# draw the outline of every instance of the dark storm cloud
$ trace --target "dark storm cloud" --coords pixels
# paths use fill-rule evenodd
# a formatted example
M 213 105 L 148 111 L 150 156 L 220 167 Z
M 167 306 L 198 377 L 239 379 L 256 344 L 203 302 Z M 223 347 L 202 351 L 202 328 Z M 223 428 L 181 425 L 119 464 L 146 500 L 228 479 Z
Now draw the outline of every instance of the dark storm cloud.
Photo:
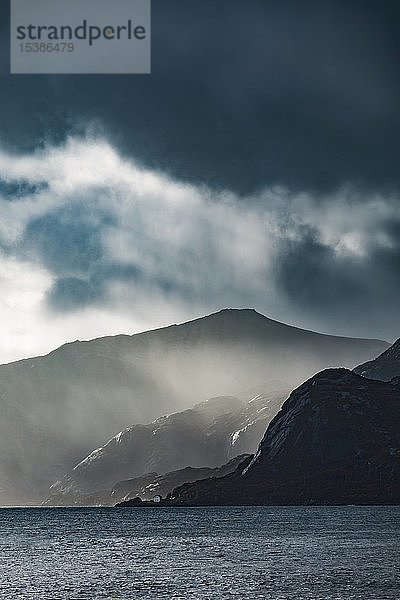
M 297 305 L 305 307 L 312 311 L 323 307 L 331 312 L 333 308 L 342 311 L 344 302 L 359 301 L 366 292 L 367 282 L 363 277 L 355 277 L 360 261 L 353 257 L 337 255 L 332 247 L 321 243 L 319 233 L 315 228 L 308 226 L 302 226 L 299 239 L 292 241 L 285 240 L 282 248 L 276 257 L 276 271 L 277 281 L 283 291 L 290 297 L 295 297 Z
M 334 332 L 399 337 L 400 269 L 399 184 L 400 94 L 399 3 L 390 1 L 299 0 L 153 0 L 152 76 L 2 76 L 0 100 L 0 145 L 10 154 L 30 153 L 39 147 L 62 144 L 69 135 L 84 137 L 88 127 L 110 140 L 121 156 L 172 175 L 177 192 L 181 181 L 190 181 L 214 204 L 184 215 L 159 199 L 159 210 L 151 207 L 125 214 L 115 229 L 128 219 L 130 237 L 117 262 L 104 242 L 113 215 L 85 210 L 86 197 L 74 207 L 49 211 L 28 221 L 18 248 L 19 256 L 42 264 L 55 278 L 48 299 L 54 309 L 66 311 L 106 301 L 109 283 L 125 281 L 146 291 L 156 289 L 162 296 L 188 304 L 203 302 L 205 311 L 227 305 L 252 305 L 276 318 Z M 233 190 L 232 213 L 248 204 L 254 219 L 254 245 L 242 238 L 227 261 L 225 251 L 246 216 L 242 213 L 226 225 L 231 211 L 217 212 L 222 196 L 206 190 L 202 185 Z M 8 71 L 7 17 L 4 6 L 0 9 L 2 72 Z M 0 183 L 1 196 L 19 199 L 36 192 L 28 187 Z M 374 193 L 389 217 L 368 218 Z M 345 251 L 348 238 L 362 240 L 359 250 Z M 273 228 L 264 227 L 265 245 L 257 228 L 264 218 Z M 354 214 L 350 228 L 336 215 Z M 286 190 L 278 200 L 262 190 Z M 295 207 L 291 199 L 302 195 L 306 198 Z M 132 246 L 134 257 L 122 264 Z M 240 267 L 246 251 L 251 258 Z M 164 221 L 158 222 L 160 214 L 171 215 Z
M 135 283 L 138 279 L 140 275 L 139 269 L 132 265 L 127 266 L 115 264 L 111 264 L 104 260 L 103 262 L 99 262 L 88 277 L 84 278 L 72 277 L 58 277 L 50 290 L 47 298 L 49 307 L 57 311 L 64 312 L 74 310 L 93 305 L 99 305 L 107 299 L 107 293 L 109 282 L 120 281 Z
M 99 272 L 104 270 L 104 254 L 101 236 L 104 227 L 109 219 L 105 217 L 96 219 L 73 206 L 51 212 L 30 221 L 27 226 L 19 250 L 22 257 L 32 259 L 45 266 L 56 278 L 47 298 L 50 306 L 56 309 L 65 311 L 83 307 L 89 304 L 97 303 L 103 299 L 105 291 L 105 281 Z
M 85 280 L 74 277 L 66 277 L 57 279 L 49 293 L 48 299 L 51 306 L 57 310 L 66 311 L 84 307 L 90 304 L 95 304 L 104 297 L 104 286 L 92 280 Z
M 74 310 L 92 304 L 99 304 L 107 298 L 107 286 L 113 281 L 136 282 L 141 272 L 134 264 L 121 264 L 110 262 L 107 252 L 103 245 L 103 236 L 109 227 L 116 224 L 114 218 L 100 210 L 88 210 L 79 202 L 46 213 L 29 221 L 17 246 L 9 249 L 11 253 L 45 266 L 55 278 L 54 284 L 47 297 L 49 306 L 60 311 Z
M 21 180 L 7 181 L 0 179 L 0 197 L 1 197 L 7 200 L 14 201 L 19 198 L 32 195 L 37 194 L 46 189 L 47 185 L 46 183 L 38 184 L 33 184 L 28 181 Z
M 92 221 L 84 212 L 78 211 L 74 209 L 61 209 L 32 220 L 28 225 L 25 232 L 23 246 L 26 255 L 36 255 L 40 258 L 40 262 L 54 272 L 86 275 L 103 257 L 101 234 L 104 223 Z
M 344 182 L 382 189 L 398 187 L 399 91 L 399 8 L 396 2 L 324 1 L 205 0 L 188 2 L 180 0 L 153 0 L 153 71 L 151 76 L 64 76 L 60 77 L 18 76 L 2 78 L 0 129 L 2 140 L 17 150 L 41 144 L 47 140 L 58 142 L 69 132 L 84 128 L 88 120 L 94 120 L 120 148 L 150 166 L 155 166 L 183 179 L 230 188 L 242 193 L 278 182 L 292 188 L 323 190 L 334 188 Z M 3 7 L 2 22 L 8 27 Z
M 366 255 L 359 256 L 355 254 L 339 252 L 333 247 L 323 243 L 319 232 L 313 227 L 305 227 L 296 241 L 285 240 L 275 258 L 274 276 L 276 284 L 283 297 L 287 297 L 295 308 L 305 315 L 310 315 L 341 332 L 351 331 L 359 335 L 377 335 L 391 339 L 399 334 L 398 308 L 400 304 L 400 214 L 398 220 L 384 223 L 378 227 L 379 234 L 385 237 L 385 243 L 376 245 L 372 242 L 366 247 Z

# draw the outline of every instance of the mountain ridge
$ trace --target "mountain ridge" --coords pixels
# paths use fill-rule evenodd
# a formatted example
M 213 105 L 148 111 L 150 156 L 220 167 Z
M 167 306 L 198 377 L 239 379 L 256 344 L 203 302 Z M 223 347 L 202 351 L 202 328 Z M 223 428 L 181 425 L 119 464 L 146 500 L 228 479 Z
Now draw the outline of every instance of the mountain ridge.
M 163 414 L 183 410 L 204 399 L 220 395 L 234 395 L 237 391 L 263 385 L 267 392 L 269 380 L 281 379 L 290 388 L 322 368 L 342 364 L 350 367 L 375 357 L 388 347 L 386 342 L 330 336 L 293 328 L 267 318 L 252 310 L 229 309 L 185 323 L 131 335 L 110 336 L 88 341 L 68 343 L 46 355 L 0 365 L 0 407 L 3 417 L 0 423 L 0 479 L 11 483 L 0 491 L 0 504 L 36 504 L 51 483 L 67 472 L 84 456 L 131 423 L 149 422 Z
M 4 363 L 0 363 L 0 367 L 20 364 L 47 358 L 53 356 L 60 351 L 65 350 L 72 346 L 81 345 L 81 346 L 93 344 L 98 342 L 102 343 L 107 341 L 139 339 L 141 335 L 148 337 L 152 334 L 171 331 L 172 329 L 184 326 L 194 326 L 204 320 L 231 313 L 244 313 L 257 315 L 257 317 L 261 317 L 263 321 L 267 321 L 271 325 L 297 332 L 320 337 L 325 339 L 355 341 L 359 342 L 383 344 L 389 348 L 391 345 L 385 340 L 378 338 L 368 338 L 353 336 L 348 336 L 325 333 L 307 329 L 275 320 L 259 312 L 255 309 L 241 308 L 225 308 L 218 311 L 199 317 L 180 322 L 130 334 L 126 334 L 120 333 L 101 336 L 85 340 L 79 339 L 68 341 L 53 349 L 46 353 L 11 361 Z
M 276 414 L 288 393 L 287 389 L 263 395 L 258 395 L 246 402 L 234 397 L 219 397 L 197 404 L 191 409 L 163 416 L 148 424 L 136 424 L 120 432 L 105 444 L 94 451 L 76 465 L 74 469 L 50 487 L 50 493 L 45 501 L 45 505 L 63 505 L 84 504 L 89 497 L 93 503 L 101 503 L 105 497 L 111 501 L 107 494 L 121 480 L 147 477 L 152 474 L 152 479 L 183 470 L 189 466 L 196 469 L 223 469 L 226 462 L 235 460 L 237 455 L 253 453 L 268 423 Z

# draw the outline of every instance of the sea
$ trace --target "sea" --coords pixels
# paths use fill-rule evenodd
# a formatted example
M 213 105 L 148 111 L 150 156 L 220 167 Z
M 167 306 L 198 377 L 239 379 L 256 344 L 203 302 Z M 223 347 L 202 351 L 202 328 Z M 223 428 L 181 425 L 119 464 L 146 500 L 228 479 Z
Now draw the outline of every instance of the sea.
M 158 599 L 191 600 L 259 599 L 284 600 L 398 600 L 400 596 L 400 507 L 231 507 L 183 508 L 159 507 L 135 508 L 0 508 L 0 600 L 93 600 L 97 599 L 120 600 Z

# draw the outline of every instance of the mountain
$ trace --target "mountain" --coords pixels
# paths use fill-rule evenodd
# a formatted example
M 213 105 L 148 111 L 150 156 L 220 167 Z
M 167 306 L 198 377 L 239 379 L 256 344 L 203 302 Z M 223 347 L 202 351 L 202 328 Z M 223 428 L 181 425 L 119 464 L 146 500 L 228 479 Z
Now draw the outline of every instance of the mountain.
M 130 336 L 122 335 L 69 343 L 47 355 L 0 366 L 0 504 L 37 503 L 50 484 L 72 468 L 84 456 L 131 423 L 147 423 L 163 414 L 188 408 L 203 399 L 224 394 L 233 395 L 236 391 L 262 385 L 267 392 L 269 379 L 281 379 L 291 388 L 324 367 L 342 364 L 350 367 L 373 358 L 387 348 L 387 343 L 376 340 L 361 340 L 328 336 L 301 330 L 269 319 L 252 310 L 226 310 L 186 323 Z
M 397 378 L 390 383 L 366 379 L 346 369 L 329 369 L 317 374 L 293 392 L 270 424 L 253 459 L 245 469 L 241 464 L 234 474 L 215 480 L 210 479 L 182 486 L 172 492 L 173 502 L 179 504 L 380 504 L 400 502 L 400 383 Z
M 145 488 L 156 481 L 168 487 L 173 478 L 178 479 L 181 473 L 175 473 L 189 466 L 197 470 L 207 465 L 209 469 L 217 467 L 240 454 L 254 452 L 268 424 L 279 410 L 287 394 L 286 390 L 256 396 L 247 402 L 234 397 L 218 397 L 199 404 L 188 410 L 162 417 L 147 425 L 134 425 L 121 432 L 78 464 L 73 470 L 51 486 L 45 505 L 62 505 L 113 504 L 118 500 L 110 497 L 111 488 L 118 489 L 116 482 L 130 478 L 137 479 L 132 487 Z M 158 479 L 165 473 L 169 473 L 166 481 Z M 167 491 L 173 490 L 173 483 Z M 179 480 L 176 485 L 186 482 Z
M 389 381 L 395 377 L 400 376 L 400 339 L 398 339 L 392 346 L 375 359 L 365 363 L 355 368 L 354 371 L 358 374 L 371 379 L 375 379 L 385 381 Z

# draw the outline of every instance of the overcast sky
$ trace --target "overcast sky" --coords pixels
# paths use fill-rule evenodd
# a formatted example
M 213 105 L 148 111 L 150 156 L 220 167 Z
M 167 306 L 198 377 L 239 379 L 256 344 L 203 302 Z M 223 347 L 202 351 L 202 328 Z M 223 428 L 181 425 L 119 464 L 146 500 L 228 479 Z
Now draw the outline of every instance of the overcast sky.
M 46 352 L 64 342 L 120 332 L 130 333 L 195 317 L 226 307 L 251 307 L 277 320 L 329 333 L 393 339 L 400 336 L 400 185 L 399 152 L 400 135 L 399 14 L 398 2 L 387 1 L 153 0 L 152 76 L 9 76 L 8 16 L 4 2 L 0 12 L 0 276 L 0 362 Z

